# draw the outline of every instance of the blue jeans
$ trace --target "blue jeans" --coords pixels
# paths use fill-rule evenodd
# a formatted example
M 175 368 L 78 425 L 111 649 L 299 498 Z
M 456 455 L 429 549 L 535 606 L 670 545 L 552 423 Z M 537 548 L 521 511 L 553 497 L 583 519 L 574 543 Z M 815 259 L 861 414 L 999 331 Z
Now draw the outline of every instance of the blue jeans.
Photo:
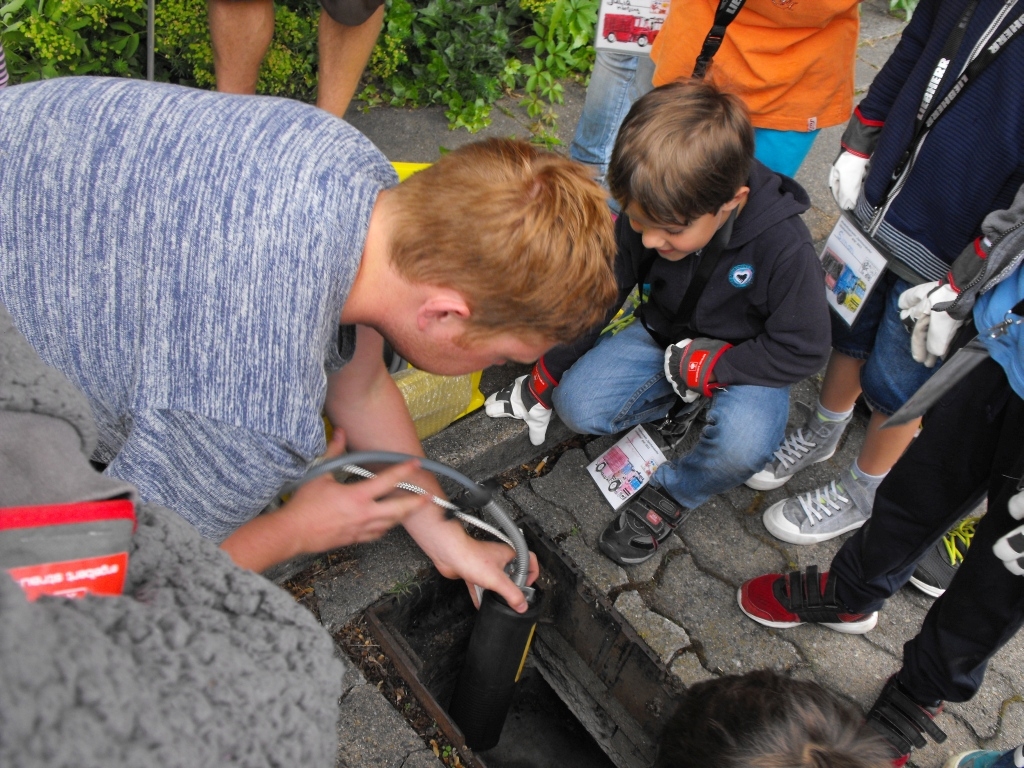
M 715 393 L 699 440 L 689 453 L 659 467 L 652 479 L 684 507 L 695 508 L 713 495 L 727 491 L 761 470 L 783 439 L 789 408 L 789 389 L 736 384 Z M 663 372 L 664 351 L 637 321 L 615 335 L 603 338 L 564 374 L 553 395 L 555 412 L 570 429 L 583 434 L 613 434 L 666 416 L 677 398 Z
M 598 50 L 587 91 L 584 106 L 569 150 L 572 159 L 595 168 L 600 183 L 604 184 L 608 166 L 618 129 L 633 103 L 651 89 L 654 66 L 649 56 L 639 56 Z
M 862 306 L 853 326 L 849 326 L 834 313 L 830 313 L 832 328 L 832 345 L 835 350 L 850 357 L 866 361 L 860 372 L 860 381 L 864 398 L 871 409 L 890 416 L 902 406 L 917 389 L 926 382 L 941 364 L 928 368 L 914 360 L 911 353 L 910 334 L 900 321 L 898 302 L 900 295 L 912 286 L 890 272 L 886 272 Z

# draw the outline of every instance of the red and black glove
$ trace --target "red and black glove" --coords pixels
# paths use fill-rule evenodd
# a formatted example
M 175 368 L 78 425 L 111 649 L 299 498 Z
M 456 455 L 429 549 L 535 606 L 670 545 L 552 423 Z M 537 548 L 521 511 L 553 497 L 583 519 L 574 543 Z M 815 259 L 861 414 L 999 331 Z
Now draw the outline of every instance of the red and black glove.
M 712 396 L 714 390 L 725 386 L 722 382 L 711 380 L 714 367 L 723 353 L 733 346 L 729 343 L 719 340 L 707 338 L 684 339 L 668 347 L 665 352 L 664 365 L 665 374 L 677 394 L 686 402 L 692 402 L 698 395 Z

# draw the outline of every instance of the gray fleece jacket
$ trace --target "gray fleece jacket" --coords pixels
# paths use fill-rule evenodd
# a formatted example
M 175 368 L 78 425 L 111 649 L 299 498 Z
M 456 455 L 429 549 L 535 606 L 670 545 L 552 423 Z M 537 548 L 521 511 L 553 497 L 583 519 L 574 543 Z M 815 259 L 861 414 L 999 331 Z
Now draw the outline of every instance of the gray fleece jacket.
M 191 768 L 206 766 L 329 766 L 334 764 L 337 714 L 344 667 L 335 654 L 332 641 L 313 616 L 282 590 L 255 573 L 238 569 L 216 545 L 203 539 L 175 513 L 148 504 L 137 509 L 138 527 L 131 544 L 124 596 L 75 600 L 45 597 L 29 604 L 18 586 L 0 569 L 0 767 L 153 766 Z M 87 404 L 64 377 L 38 359 L 0 304 L 0 507 L 55 503 L 85 496 L 95 499 L 121 495 L 131 488 L 91 471 L 87 459 L 96 436 Z
M 954 262 L 946 280 L 958 290 L 958 297 L 947 305 L 936 304 L 936 309 L 947 312 L 952 317 L 962 320 L 970 315 L 978 297 L 1000 283 L 1016 270 L 1024 258 L 1024 185 L 1018 191 L 1009 208 L 991 212 L 984 220 L 982 226 L 983 236 L 967 247 Z

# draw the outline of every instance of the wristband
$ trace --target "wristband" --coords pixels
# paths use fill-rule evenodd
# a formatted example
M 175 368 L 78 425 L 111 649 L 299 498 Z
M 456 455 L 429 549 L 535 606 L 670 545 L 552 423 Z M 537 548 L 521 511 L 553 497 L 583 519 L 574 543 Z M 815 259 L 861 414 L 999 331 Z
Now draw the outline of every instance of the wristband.
M 553 378 L 544 364 L 543 357 L 534 365 L 527 383 L 527 388 L 536 401 L 547 409 L 552 408 L 552 391 L 557 386 L 557 382 Z

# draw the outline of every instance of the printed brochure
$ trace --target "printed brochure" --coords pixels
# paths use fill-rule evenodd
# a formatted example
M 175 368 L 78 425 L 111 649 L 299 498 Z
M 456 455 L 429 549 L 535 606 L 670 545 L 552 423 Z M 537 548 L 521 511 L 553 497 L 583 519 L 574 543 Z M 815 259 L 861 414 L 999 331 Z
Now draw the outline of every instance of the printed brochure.
M 591 476 L 613 508 L 617 509 L 645 485 L 658 467 L 666 461 L 666 457 L 642 426 L 637 426 L 622 438 L 587 467 Z

